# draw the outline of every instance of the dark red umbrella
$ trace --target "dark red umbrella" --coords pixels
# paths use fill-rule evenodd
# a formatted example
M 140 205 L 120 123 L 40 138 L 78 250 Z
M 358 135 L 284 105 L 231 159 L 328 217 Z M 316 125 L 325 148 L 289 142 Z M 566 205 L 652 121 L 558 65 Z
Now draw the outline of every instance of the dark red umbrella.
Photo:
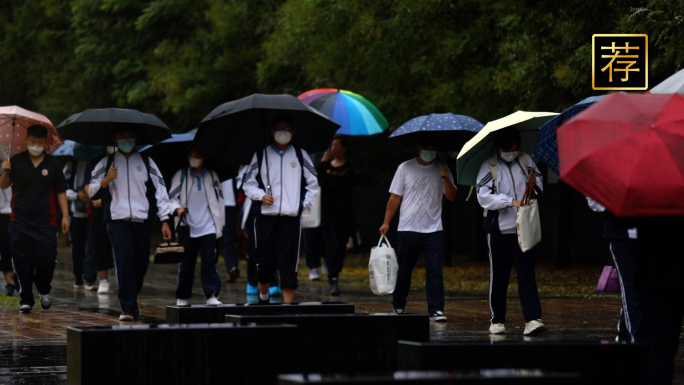
M 658 95 L 615 93 L 605 97 L 563 125 L 558 130 L 560 173 L 561 179 L 585 195 L 591 197 L 606 207 L 608 211 L 618 216 L 665 216 L 684 215 L 684 97 L 677 94 L 662 94 Z

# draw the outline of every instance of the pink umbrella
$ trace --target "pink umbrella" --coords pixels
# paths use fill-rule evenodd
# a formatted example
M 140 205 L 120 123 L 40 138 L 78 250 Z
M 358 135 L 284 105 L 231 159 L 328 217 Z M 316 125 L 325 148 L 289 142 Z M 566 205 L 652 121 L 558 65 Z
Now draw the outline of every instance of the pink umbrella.
M 45 151 L 50 154 L 64 143 L 49 119 L 43 115 L 27 110 L 17 106 L 0 107 L 0 156 L 4 159 L 26 150 L 26 138 L 27 128 L 32 125 L 42 125 L 48 129 Z

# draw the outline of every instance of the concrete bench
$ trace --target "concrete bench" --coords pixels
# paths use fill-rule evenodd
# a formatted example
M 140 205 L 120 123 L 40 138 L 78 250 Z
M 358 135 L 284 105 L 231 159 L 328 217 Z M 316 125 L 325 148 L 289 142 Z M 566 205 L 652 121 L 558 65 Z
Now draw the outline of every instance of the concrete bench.
M 166 306 L 166 321 L 169 323 L 218 323 L 225 322 L 225 315 L 280 315 L 303 314 L 354 314 L 355 310 L 355 304 L 339 302 L 298 302 L 300 303 L 284 304 L 275 303 L 262 305 L 245 303 L 225 304 L 217 306 L 195 305 L 183 307 L 175 306 Z
M 67 378 L 69 384 L 99 384 L 106 383 L 129 384 L 275 384 L 277 374 L 298 372 L 299 341 L 298 328 L 292 325 L 238 325 L 222 323 L 223 324 L 133 325 L 90 327 L 68 327 L 67 332 Z
M 505 341 L 497 342 L 429 342 L 399 341 L 397 351 L 397 366 L 399 370 L 476 370 L 494 368 L 538 368 L 542 370 L 557 372 L 580 372 L 584 384 L 593 384 L 646 383 L 648 352 L 648 346 L 644 344 L 626 344 L 611 342 L 560 342 L 556 341 L 514 342 Z
M 303 372 L 347 372 L 351 369 L 359 371 L 395 370 L 397 340 L 429 341 L 429 314 L 382 314 L 347 314 L 260 316 L 226 316 L 226 321 L 245 325 L 254 323 L 262 325 L 269 324 L 288 324 L 297 325 L 300 329 L 301 368 Z

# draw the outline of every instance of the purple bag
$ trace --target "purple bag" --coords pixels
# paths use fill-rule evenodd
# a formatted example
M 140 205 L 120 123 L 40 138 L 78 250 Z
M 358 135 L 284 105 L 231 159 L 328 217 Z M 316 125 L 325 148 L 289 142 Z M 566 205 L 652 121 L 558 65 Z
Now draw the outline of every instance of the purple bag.
M 606 293 L 611 294 L 620 294 L 621 292 L 620 284 L 617 269 L 612 266 L 605 266 L 601 275 L 598 282 L 597 289 L 598 292 Z

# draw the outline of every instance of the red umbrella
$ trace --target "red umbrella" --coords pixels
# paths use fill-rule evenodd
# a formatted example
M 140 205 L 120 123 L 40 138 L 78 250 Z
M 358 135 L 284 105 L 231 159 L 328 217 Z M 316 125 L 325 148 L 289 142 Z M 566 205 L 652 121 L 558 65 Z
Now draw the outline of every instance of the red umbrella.
M 684 97 L 677 94 L 662 94 L 658 95 L 615 93 L 605 97 L 558 129 L 559 157 L 561 179 L 585 195 L 591 197 L 606 207 L 608 211 L 618 216 L 667 216 L 684 215 Z

